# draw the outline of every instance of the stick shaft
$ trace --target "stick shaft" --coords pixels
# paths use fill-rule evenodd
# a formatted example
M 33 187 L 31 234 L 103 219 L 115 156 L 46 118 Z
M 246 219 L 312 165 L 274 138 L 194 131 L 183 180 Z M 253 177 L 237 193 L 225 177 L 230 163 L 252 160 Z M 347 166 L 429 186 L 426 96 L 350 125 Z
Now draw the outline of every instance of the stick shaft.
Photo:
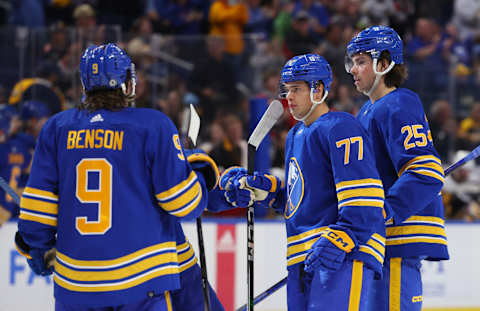
M 286 277 L 276 283 L 260 294 L 256 296 L 254 300 L 254 304 L 257 304 L 262 301 L 281 288 L 287 283 L 287 277 Z M 235 310 L 238 311 L 244 311 L 247 309 L 247 305 L 245 303 L 244 305 L 237 309 Z
M 0 176 L 0 186 L 4 191 L 10 195 L 15 203 L 19 206 L 20 206 L 20 198 L 18 195 L 3 178 L 3 177 Z
M 254 205 L 247 208 L 247 278 L 248 296 L 247 307 L 248 311 L 254 311 Z M 252 145 L 248 144 L 248 160 L 247 171 L 249 175 L 253 175 L 255 163 L 255 158 L 256 148 Z

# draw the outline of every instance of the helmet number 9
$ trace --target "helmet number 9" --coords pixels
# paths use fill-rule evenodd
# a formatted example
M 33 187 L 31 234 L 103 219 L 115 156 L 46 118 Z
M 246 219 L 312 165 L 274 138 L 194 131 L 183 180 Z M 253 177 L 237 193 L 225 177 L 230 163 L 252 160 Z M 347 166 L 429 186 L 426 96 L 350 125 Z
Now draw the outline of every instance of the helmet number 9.
M 77 231 L 84 235 L 100 235 L 104 234 L 111 228 L 112 224 L 112 165 L 104 158 L 91 158 L 89 159 L 83 159 L 76 165 L 76 198 L 82 203 L 93 203 L 97 204 L 98 215 L 97 220 L 88 220 L 87 216 L 76 217 L 75 223 Z M 89 189 L 89 178 L 95 178 L 90 173 L 98 173 L 97 189 Z
M 92 66 L 92 73 L 94 74 L 98 74 L 98 65 L 97 63 L 93 63 Z

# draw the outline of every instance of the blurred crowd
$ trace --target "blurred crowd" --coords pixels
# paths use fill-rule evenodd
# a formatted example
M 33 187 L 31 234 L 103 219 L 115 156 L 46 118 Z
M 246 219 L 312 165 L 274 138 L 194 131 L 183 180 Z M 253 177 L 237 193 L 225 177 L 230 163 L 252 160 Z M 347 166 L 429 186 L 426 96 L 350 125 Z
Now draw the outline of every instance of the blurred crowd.
M 409 77 L 405 86 L 417 92 L 421 98 L 429 120 L 434 143 L 446 168 L 480 144 L 480 1 L 476 0 L 171 0 L 89 0 L 12 0 L 0 2 L 0 39 L 3 48 L 0 52 L 0 102 L 9 114 L 8 120 L 22 124 L 16 132 L 11 132 L 11 126 L 0 129 L 2 143 L 28 128 L 28 121 L 21 116 L 24 104 L 34 102 L 45 108 L 34 109 L 33 120 L 47 112 L 51 114 L 74 106 L 81 100 L 82 90 L 78 75 L 78 65 L 82 51 L 89 45 L 115 41 L 126 50 L 136 65 L 138 80 L 136 106 L 158 109 L 170 116 L 180 130 L 184 127 L 184 110 L 190 104 L 196 105 L 202 121 L 200 144 L 223 168 L 246 164 L 247 136 L 270 101 L 277 98 L 280 71 L 286 59 L 298 54 L 314 52 L 324 56 L 333 68 L 334 82 L 327 100 L 333 109 L 356 114 L 366 98 L 355 90 L 351 78 L 344 69 L 344 58 L 347 42 L 360 30 L 370 25 L 379 24 L 392 26 L 402 36 Z M 480 219 L 480 162 L 473 161 L 456 171 L 445 180 L 444 195 L 447 218 L 469 220 Z M 284 117 L 271 133 L 256 169 L 267 169 L 283 178 L 285 138 L 288 131 L 295 121 L 289 116 L 287 109 Z M 21 166 L 21 170 L 28 174 L 27 167 Z M 21 181 L 16 186 L 21 190 Z

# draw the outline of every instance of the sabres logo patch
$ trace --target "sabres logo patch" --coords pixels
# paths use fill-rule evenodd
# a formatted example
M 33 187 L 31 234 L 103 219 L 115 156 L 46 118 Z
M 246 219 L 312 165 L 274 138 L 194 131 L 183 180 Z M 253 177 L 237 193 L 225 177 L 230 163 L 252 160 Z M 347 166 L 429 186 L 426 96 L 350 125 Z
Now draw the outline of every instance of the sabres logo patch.
M 292 157 L 289 162 L 289 166 L 287 180 L 287 206 L 285 210 L 285 218 L 291 218 L 297 210 L 303 198 L 304 192 L 304 184 L 303 175 L 296 159 L 297 158 Z

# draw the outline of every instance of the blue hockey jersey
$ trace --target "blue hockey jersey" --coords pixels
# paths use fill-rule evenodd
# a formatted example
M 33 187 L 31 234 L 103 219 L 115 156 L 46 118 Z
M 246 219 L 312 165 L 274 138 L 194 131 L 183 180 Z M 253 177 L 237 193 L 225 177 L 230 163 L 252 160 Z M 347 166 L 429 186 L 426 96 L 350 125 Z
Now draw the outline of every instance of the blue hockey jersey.
M 347 230 L 353 234 L 359 244 L 346 257 L 361 260 L 380 275 L 384 259 L 385 233 L 383 210 L 384 194 L 382 185 L 375 167 L 374 157 L 367 133 L 352 115 L 341 112 L 327 112 L 307 127 L 303 122 L 297 123 L 289 132 L 286 143 L 286 191 L 281 193 L 286 196 L 276 201 L 283 207 L 287 233 L 287 264 L 289 268 L 301 263 L 305 260 L 307 252 L 319 237 L 329 228 L 333 227 L 337 230 Z
M 18 134 L 9 138 L 5 143 L 0 145 L 0 175 L 9 185 L 12 189 L 18 193 L 20 193 L 25 186 L 27 177 L 29 172 L 29 168 L 35 146 L 35 139 L 28 135 L 22 134 Z M 8 194 L 7 195 L 3 189 L 0 189 L 0 208 L 3 208 L 9 212 L 12 218 L 18 217 L 19 207 Z
M 76 109 L 67 110 L 50 118 L 43 128 L 35 151 L 30 178 L 22 196 L 19 226 L 19 230 L 26 243 L 32 247 L 46 249 L 56 246 L 57 250 L 54 279 L 56 299 L 66 304 L 93 306 L 113 306 L 141 300 L 150 295 L 179 288 L 179 260 L 186 256 L 182 251 L 184 245 L 176 244 L 178 217 L 196 219 L 207 205 L 207 190 L 202 176 L 195 173 L 185 159 L 177 131 L 173 123 L 163 113 L 148 109 L 127 108 L 116 112 L 101 110 L 91 113 Z
M 375 154 L 377 168 L 383 183 L 386 194 L 385 205 L 393 210 L 393 219 L 387 222 L 387 248 L 386 253 L 387 257 L 421 257 L 426 256 L 432 260 L 439 260 L 448 259 L 447 241 L 444 226 L 444 210 L 440 193 L 444 180 L 444 174 L 439 157 L 434 147 L 428 123 L 420 100 L 417 94 L 407 89 L 399 88 L 381 98 L 374 103 L 367 101 L 360 111 L 357 117 L 371 137 Z

